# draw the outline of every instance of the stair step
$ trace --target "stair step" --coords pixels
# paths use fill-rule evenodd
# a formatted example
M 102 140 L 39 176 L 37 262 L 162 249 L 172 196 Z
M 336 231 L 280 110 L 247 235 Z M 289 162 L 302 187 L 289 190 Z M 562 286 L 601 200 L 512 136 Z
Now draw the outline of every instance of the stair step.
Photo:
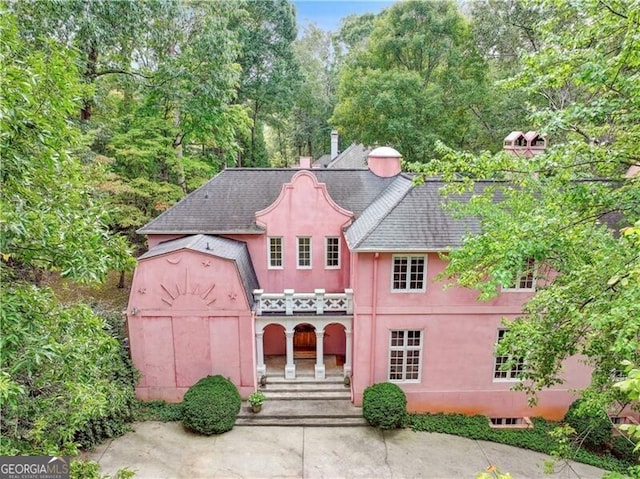
M 263 418 L 258 414 L 251 418 L 238 418 L 235 424 L 237 426 L 281 426 L 304 427 L 341 427 L 368 426 L 367 421 L 363 418 L 300 418 Z
M 270 384 L 259 389 L 266 394 L 273 392 L 292 391 L 310 391 L 314 392 L 323 391 L 333 391 L 350 393 L 350 389 L 339 383 L 280 383 L 276 384 Z
M 273 384 L 339 384 L 344 385 L 344 376 L 328 376 L 324 379 L 317 379 L 313 376 L 302 376 L 298 375 L 295 379 L 286 379 L 281 376 L 267 376 L 267 380 L 266 387 Z
M 266 392 L 265 394 L 268 400 L 285 400 L 289 401 L 314 400 L 346 400 L 350 399 L 350 392 L 320 391 L 295 391 L 289 392 L 283 391 L 285 392 Z

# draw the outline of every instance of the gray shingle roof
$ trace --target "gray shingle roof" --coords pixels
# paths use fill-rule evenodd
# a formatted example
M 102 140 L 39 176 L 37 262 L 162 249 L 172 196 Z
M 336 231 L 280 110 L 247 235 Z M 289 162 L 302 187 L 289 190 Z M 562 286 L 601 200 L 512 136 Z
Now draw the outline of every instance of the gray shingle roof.
M 146 259 L 180 250 L 186 249 L 234 261 L 237 266 L 249 304 L 253 307 L 253 291 L 260 288 L 255 271 L 245 242 L 208 235 L 198 234 L 160 243 L 141 256 L 139 260 Z
M 357 144 L 353 143 L 335 158 L 326 165 L 326 168 L 340 169 L 349 168 L 365 168 L 367 165 L 367 161 L 368 155 L 372 149 L 361 144 Z
M 288 183 L 298 170 L 294 169 L 240 169 L 225 170 L 140 229 L 138 234 L 220 234 L 261 233 L 262 229 L 255 224 L 255 213 L 265 208 L 274 202 L 280 193 L 283 184 Z M 392 182 L 394 178 L 380 178 L 366 169 L 311 169 L 321 183 L 325 183 L 329 194 L 338 205 L 352 212 L 357 216 Z

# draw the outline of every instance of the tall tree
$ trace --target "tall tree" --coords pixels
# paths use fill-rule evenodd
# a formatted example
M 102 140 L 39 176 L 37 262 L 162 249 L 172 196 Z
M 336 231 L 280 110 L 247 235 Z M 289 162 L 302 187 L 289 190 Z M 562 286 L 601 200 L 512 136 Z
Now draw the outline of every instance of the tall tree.
M 471 42 L 466 22 L 452 2 L 430 2 L 408 1 L 394 5 L 377 19 L 373 30 L 363 46 L 355 50 L 342 69 L 338 93 L 338 103 L 330 122 L 347 135 L 367 144 L 388 143 L 401 150 L 406 157 L 415 160 L 427 161 L 432 154 L 435 141 L 439 139 L 461 147 L 478 148 L 486 143 L 486 131 L 470 110 L 470 104 L 483 98 L 484 65 Z
M 534 111 L 531 119 L 554 144 L 545 154 L 530 159 L 508 155 L 474 157 L 442 147 L 444 159 L 431 165 L 429 172 L 445 175 L 456 189 L 471 187 L 477 178 L 502 178 L 508 181 L 474 197 L 466 206 L 459 206 L 461 213 L 477 215 L 482 221 L 483 233 L 466 239 L 464 247 L 450 254 L 446 275 L 466 286 L 479 288 L 482 298 L 489 298 L 511 283 L 530 259 L 535 260 L 541 282 L 534 298 L 526 306 L 523 316 L 508 324 L 510 331 L 500 346 L 500 354 L 526 358 L 527 368 L 518 387 L 531 392 L 562 382 L 562 363 L 569 355 L 582 355 L 593 369 L 591 385 L 583 394 L 593 402 L 609 406 L 618 396 L 611 383 L 623 360 L 638 364 L 640 348 L 640 283 L 636 278 L 640 265 L 640 254 L 634 232 L 640 224 L 640 176 L 629 172 L 630 167 L 640 167 L 640 84 L 637 80 L 640 63 L 640 50 L 636 42 L 640 18 L 637 2 L 565 1 L 552 2 L 556 12 L 536 24 L 543 37 L 538 49 L 525 60 L 525 67 L 510 86 L 544 99 L 547 105 Z M 502 199 L 498 204 L 492 199 L 497 189 Z M 547 3 L 532 3 L 541 9 Z
M 131 418 L 133 400 L 133 378 L 123 359 L 118 342 L 106 332 L 107 325 L 87 307 L 60 305 L 50 291 L 33 284 L 40 270 L 58 271 L 64 276 L 80 281 L 103 279 L 108 270 L 130 268 L 133 262 L 121 238 L 110 235 L 105 224 L 108 212 L 95 198 L 83 164 L 74 154 L 80 140 L 80 132 L 69 119 L 78 112 L 82 89 L 73 51 L 52 40 L 36 45 L 18 38 L 18 20 L 0 4 L 0 87 L 3 97 L 0 107 L 0 156 L 2 160 L 0 175 L 0 282 L 0 349 L 3 353 L 0 368 L 0 413 L 2 417 L 2 437 L 0 454 L 60 455 L 76 453 L 78 436 L 102 420 L 108 420 L 114 431 Z
M 297 34 L 294 6 L 286 0 L 266 0 L 262 1 L 236 0 L 233 4 L 237 10 L 236 21 L 231 27 L 238 33 L 242 51 L 238 60 L 243 72 L 238 93 L 238 102 L 250 110 L 251 125 L 249 135 L 241 135 L 244 153 L 238 157 L 238 166 L 264 166 L 268 165 L 262 130 L 264 124 L 287 115 L 293 106 L 299 80 L 298 68 L 296 63 L 292 46 Z
M 330 150 L 330 128 L 327 122 L 335 105 L 335 98 L 336 78 L 334 72 L 335 55 L 333 49 L 331 33 L 321 30 L 316 24 L 310 24 L 304 28 L 302 35 L 294 44 L 294 49 L 297 61 L 299 65 L 302 79 L 299 92 L 296 98 L 291 121 L 293 128 L 292 135 L 297 155 L 317 156 Z

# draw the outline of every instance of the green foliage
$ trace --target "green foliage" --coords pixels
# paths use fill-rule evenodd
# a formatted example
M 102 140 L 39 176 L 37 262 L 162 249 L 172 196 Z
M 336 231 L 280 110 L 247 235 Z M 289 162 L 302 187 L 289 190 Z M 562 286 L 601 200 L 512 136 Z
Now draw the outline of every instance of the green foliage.
M 257 391 L 255 392 L 250 394 L 248 398 L 248 401 L 251 406 L 258 406 L 263 404 L 266 399 L 266 398 L 265 394 L 261 391 Z
M 121 345 L 109 332 L 110 326 L 86 306 L 64 306 L 57 303 L 50 290 L 17 283 L 1 289 L 0 334 L 0 347 L 3 356 L 2 369 L 1 410 L 3 421 L 3 435 L 0 449 L 4 455 L 24 454 L 41 455 L 74 454 L 79 446 L 90 447 L 106 438 L 121 434 L 128 429 L 135 403 L 133 389 L 136 377 Z
M 383 429 L 389 429 L 398 428 L 403 426 L 407 415 L 406 410 L 407 401 L 404 391 L 396 384 L 386 382 L 375 384 L 366 388 L 363 395 L 363 415 L 370 425 Z
M 137 406 L 135 416 L 135 421 L 156 421 L 167 422 L 182 421 L 182 403 L 168 403 L 164 401 L 154 401 L 144 402 L 140 401 Z
M 135 477 L 135 472 L 127 468 L 120 469 L 113 478 L 109 475 L 104 475 L 100 473 L 100 468 L 99 464 L 93 461 L 72 461 L 70 469 L 70 479 L 130 479 Z
M 442 278 L 452 279 L 463 286 L 478 289 L 483 300 L 497 296 L 501 288 L 510 284 L 528 259 L 534 259 L 538 265 L 536 294 L 526 305 L 521 316 L 508 324 L 509 332 L 499 346 L 499 354 L 527 358 L 527 367 L 517 388 L 527 391 L 534 402 L 536 391 L 563 382 L 562 365 L 567 356 L 582 355 L 594 370 L 587 397 L 602 408 L 625 398 L 613 385 L 612 373 L 624 361 L 639 362 L 640 294 L 638 243 L 631 227 L 640 221 L 640 177 L 625 175 L 629 167 L 637 162 L 637 146 L 640 142 L 640 85 L 635 77 L 639 55 L 634 39 L 637 35 L 637 8 L 624 1 L 609 9 L 594 0 L 577 3 L 560 0 L 552 2 L 531 2 L 530 7 L 545 12 L 533 26 L 539 38 L 539 47 L 521 62 L 523 67 L 507 87 L 540 100 L 527 120 L 548 137 L 550 146 L 545 153 L 529 159 L 503 153 L 474 155 L 439 145 L 439 158 L 421 171 L 445 177 L 453 214 L 478 218 L 482 233 L 465 239 L 463 247 L 447 254 L 448 266 Z M 479 180 L 493 181 L 489 186 L 475 183 Z M 464 191 L 465 202 L 457 202 Z
M 549 422 L 542 418 L 532 418 L 533 429 L 494 429 L 490 427 L 488 419 L 482 415 L 468 416 L 460 414 L 410 414 L 409 423 L 413 430 L 418 431 L 433 432 L 456 435 L 472 439 L 490 441 L 532 450 L 551 455 L 556 455 L 558 450 L 562 445 L 556 435 L 555 439 L 551 434 L 557 427 L 557 423 Z M 609 470 L 625 473 L 635 464 L 630 461 L 620 459 L 607 454 L 600 455 L 575 446 L 562 457 Z
M 472 44 L 467 23 L 453 2 L 432 2 L 406 1 L 395 4 L 378 17 L 366 42 L 358 41 L 359 48 L 354 48 L 341 68 L 337 104 L 330 122 L 342 132 L 365 144 L 391 144 L 407 158 L 416 161 L 427 162 L 433 155 L 436 140 L 442 140 L 459 147 L 476 149 L 492 144 L 486 139 L 496 134 L 482 123 L 486 92 L 485 65 Z
M 206 435 L 219 434 L 232 430 L 241 407 L 241 399 L 236 387 L 232 382 L 220 375 L 204 377 L 190 388 L 185 395 L 183 400 L 182 421 L 185 427 Z
M 612 429 L 612 424 L 606 413 L 600 409 L 591 409 L 582 400 L 576 400 L 569 408 L 564 419 L 574 430 L 577 437 L 577 441 L 586 447 L 596 449 L 600 448 L 611 439 Z
M 86 180 L 84 166 L 71 155 L 73 148 L 78 146 L 79 132 L 67 119 L 78 107 L 78 97 L 82 91 L 74 65 L 75 52 L 49 41 L 41 51 L 31 51 L 30 45 L 18 39 L 15 19 L 9 14 L 3 14 L 0 26 L 0 60 L 3 73 L 0 77 L 0 89 L 3 93 L 0 114 L 3 120 L 0 124 L 0 156 L 2 163 L 0 190 L 0 209 L 3 213 L 0 229 L 0 250 L 3 264 L 10 262 L 12 266 L 56 270 L 65 276 L 84 281 L 103 279 L 110 268 L 129 269 L 134 265 L 122 238 L 109 235 L 104 223 L 106 212 L 102 205 L 90 198 L 91 189 Z

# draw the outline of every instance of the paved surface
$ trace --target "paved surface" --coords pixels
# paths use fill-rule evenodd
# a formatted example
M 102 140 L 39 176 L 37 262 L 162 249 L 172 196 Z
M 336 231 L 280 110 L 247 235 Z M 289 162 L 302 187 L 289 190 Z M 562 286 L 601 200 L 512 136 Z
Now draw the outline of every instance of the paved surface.
M 100 463 L 103 473 L 113 474 L 120 468 L 127 467 L 136 471 L 136 479 L 291 478 L 319 479 L 356 478 L 437 478 L 442 479 L 473 478 L 490 465 L 497 465 L 502 471 L 511 473 L 514 479 L 533 478 L 565 478 L 600 479 L 605 471 L 587 465 L 574 463 L 551 476 L 544 474 L 544 463 L 549 457 L 539 453 L 488 442 L 471 440 L 449 435 L 399 430 L 382 432 L 369 427 L 236 427 L 223 435 L 206 437 L 185 431 L 180 423 L 143 422 L 135 425 L 135 431 L 104 444 L 86 456 Z

